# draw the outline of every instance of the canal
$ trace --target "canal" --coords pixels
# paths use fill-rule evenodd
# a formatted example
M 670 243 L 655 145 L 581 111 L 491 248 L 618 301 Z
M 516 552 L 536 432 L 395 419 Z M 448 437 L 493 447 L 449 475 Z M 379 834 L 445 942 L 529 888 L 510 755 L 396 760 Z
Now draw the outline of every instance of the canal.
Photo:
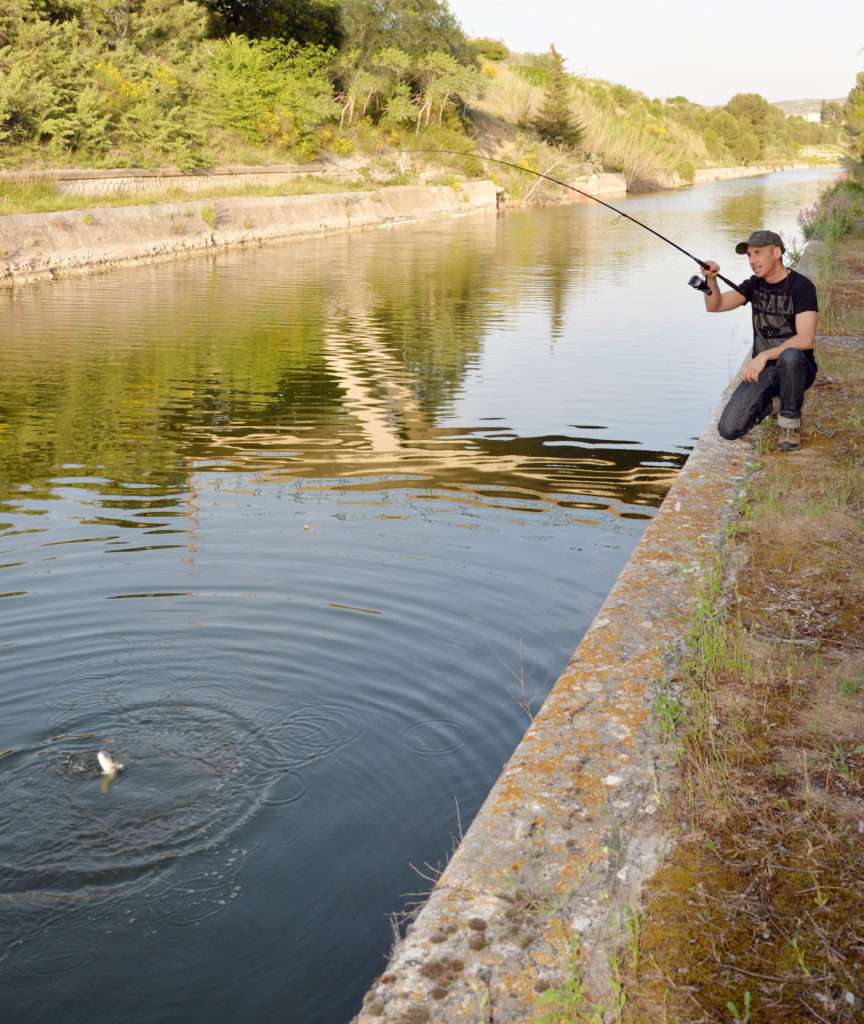
M 388 914 L 411 904 L 471 820 L 657 508 L 750 343 L 748 311 L 710 317 L 686 282 L 695 267 L 650 234 L 588 203 L 542 210 L 478 215 L 111 272 L 0 293 L 0 1006 L 18 1022 L 345 1022 L 382 966 L 392 938 Z M 763 225 L 796 237 L 798 209 L 811 205 L 834 171 L 819 168 L 621 200 L 629 211 L 741 280 L 750 273 L 733 244 Z M 127 764 L 113 784 L 90 769 L 100 746 Z

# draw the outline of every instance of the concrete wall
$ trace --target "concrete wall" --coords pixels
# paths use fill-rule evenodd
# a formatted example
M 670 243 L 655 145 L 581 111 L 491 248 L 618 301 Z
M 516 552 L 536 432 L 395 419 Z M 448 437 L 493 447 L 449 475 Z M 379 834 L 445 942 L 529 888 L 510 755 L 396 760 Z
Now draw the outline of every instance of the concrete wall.
M 22 214 L 0 217 L 0 287 L 121 264 L 153 260 L 220 247 L 254 243 L 485 210 L 496 210 L 499 190 L 489 181 L 470 181 L 457 186 L 401 186 L 361 192 L 280 197 L 248 197 L 120 207 L 99 207 L 44 214 Z
M 637 904 L 642 882 L 653 874 L 667 842 L 656 817 L 664 770 L 652 716 L 653 698 L 665 679 L 674 678 L 675 661 L 697 599 L 697 586 L 722 541 L 752 450 L 751 441 L 723 442 L 717 433 L 715 415 L 536 718 L 499 778 L 424 907 L 366 997 L 355 1024 L 410 1022 L 523 1024 L 543 1014 L 538 1002 L 543 991 L 567 982 L 572 940 L 577 940 L 587 993 L 609 1003 L 609 955 L 623 931 L 622 914 Z
M 784 170 L 809 166 L 808 164 L 794 163 L 793 164 L 772 166 L 762 165 L 703 168 L 695 170 L 693 181 L 686 181 L 676 172 L 661 174 L 650 181 L 635 181 L 631 183 L 630 191 L 636 192 L 655 191 L 708 183 L 720 180 L 727 180 L 765 175 Z
M 203 171 L 179 171 L 132 169 L 61 169 L 0 172 L 0 189 L 5 182 L 16 183 L 50 182 L 58 193 L 91 196 L 113 195 L 121 192 L 132 195 L 149 194 L 177 190 L 193 193 L 216 188 L 243 188 L 250 185 L 273 185 L 288 181 L 299 176 L 314 176 L 328 173 L 328 168 L 320 162 L 300 165 L 288 164 L 257 168 L 225 168 Z

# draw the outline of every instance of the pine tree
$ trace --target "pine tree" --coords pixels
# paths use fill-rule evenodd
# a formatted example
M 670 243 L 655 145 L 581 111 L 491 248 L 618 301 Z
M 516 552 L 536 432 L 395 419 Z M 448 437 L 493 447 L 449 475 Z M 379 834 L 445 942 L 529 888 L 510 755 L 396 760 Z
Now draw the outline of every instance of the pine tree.
M 550 48 L 550 78 L 542 106 L 533 123 L 536 130 L 547 143 L 569 149 L 577 147 L 582 139 L 584 128 L 575 117 L 570 106 L 570 83 L 564 68 L 564 59 L 552 44 Z

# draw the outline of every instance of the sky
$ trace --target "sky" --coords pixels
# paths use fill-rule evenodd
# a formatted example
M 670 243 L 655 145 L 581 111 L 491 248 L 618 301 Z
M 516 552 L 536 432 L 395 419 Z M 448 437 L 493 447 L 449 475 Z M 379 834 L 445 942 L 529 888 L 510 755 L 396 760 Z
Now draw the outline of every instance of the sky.
M 723 0 L 719 3 L 672 0 L 605 0 L 589 4 L 571 0 L 534 0 L 528 5 L 498 0 L 449 0 L 451 8 L 467 34 L 501 39 L 513 51 L 545 52 L 553 42 L 563 55 L 569 71 L 624 84 L 654 97 L 682 95 L 706 105 L 722 105 L 737 92 L 758 92 L 771 101 L 805 98 L 837 98 L 847 95 L 859 70 L 864 70 L 864 0 Z

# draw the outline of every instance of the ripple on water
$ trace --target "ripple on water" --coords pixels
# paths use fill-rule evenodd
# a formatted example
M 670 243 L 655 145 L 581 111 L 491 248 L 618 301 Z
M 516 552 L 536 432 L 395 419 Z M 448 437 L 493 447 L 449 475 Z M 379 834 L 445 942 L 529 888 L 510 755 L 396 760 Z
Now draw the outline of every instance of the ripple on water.
M 64 712 L 42 744 L 16 749 L 0 761 L 4 819 L 16 825 L 0 833 L 0 907 L 6 922 L 0 947 L 0 980 L 18 979 L 20 985 L 43 974 L 55 978 L 94 954 L 94 935 L 105 934 L 106 922 L 123 925 L 121 898 L 151 886 L 149 904 L 157 921 L 178 926 L 195 924 L 219 913 L 241 894 L 237 876 L 248 851 L 234 835 L 262 806 L 283 807 L 301 801 L 308 790 L 302 769 L 351 743 L 362 731 L 356 712 L 336 705 L 281 706 L 250 712 L 212 692 L 209 698 L 193 687 L 188 694 L 124 705 L 119 699 L 89 700 Z M 127 764 L 127 771 L 108 788 L 96 769 L 95 750 L 104 745 Z M 69 944 L 70 927 L 82 931 L 82 941 Z M 62 915 L 63 928 L 53 927 Z
M 447 755 L 461 748 L 466 743 L 459 723 L 446 719 L 430 719 L 415 723 L 404 731 L 403 738 L 405 748 L 416 754 L 428 757 Z

